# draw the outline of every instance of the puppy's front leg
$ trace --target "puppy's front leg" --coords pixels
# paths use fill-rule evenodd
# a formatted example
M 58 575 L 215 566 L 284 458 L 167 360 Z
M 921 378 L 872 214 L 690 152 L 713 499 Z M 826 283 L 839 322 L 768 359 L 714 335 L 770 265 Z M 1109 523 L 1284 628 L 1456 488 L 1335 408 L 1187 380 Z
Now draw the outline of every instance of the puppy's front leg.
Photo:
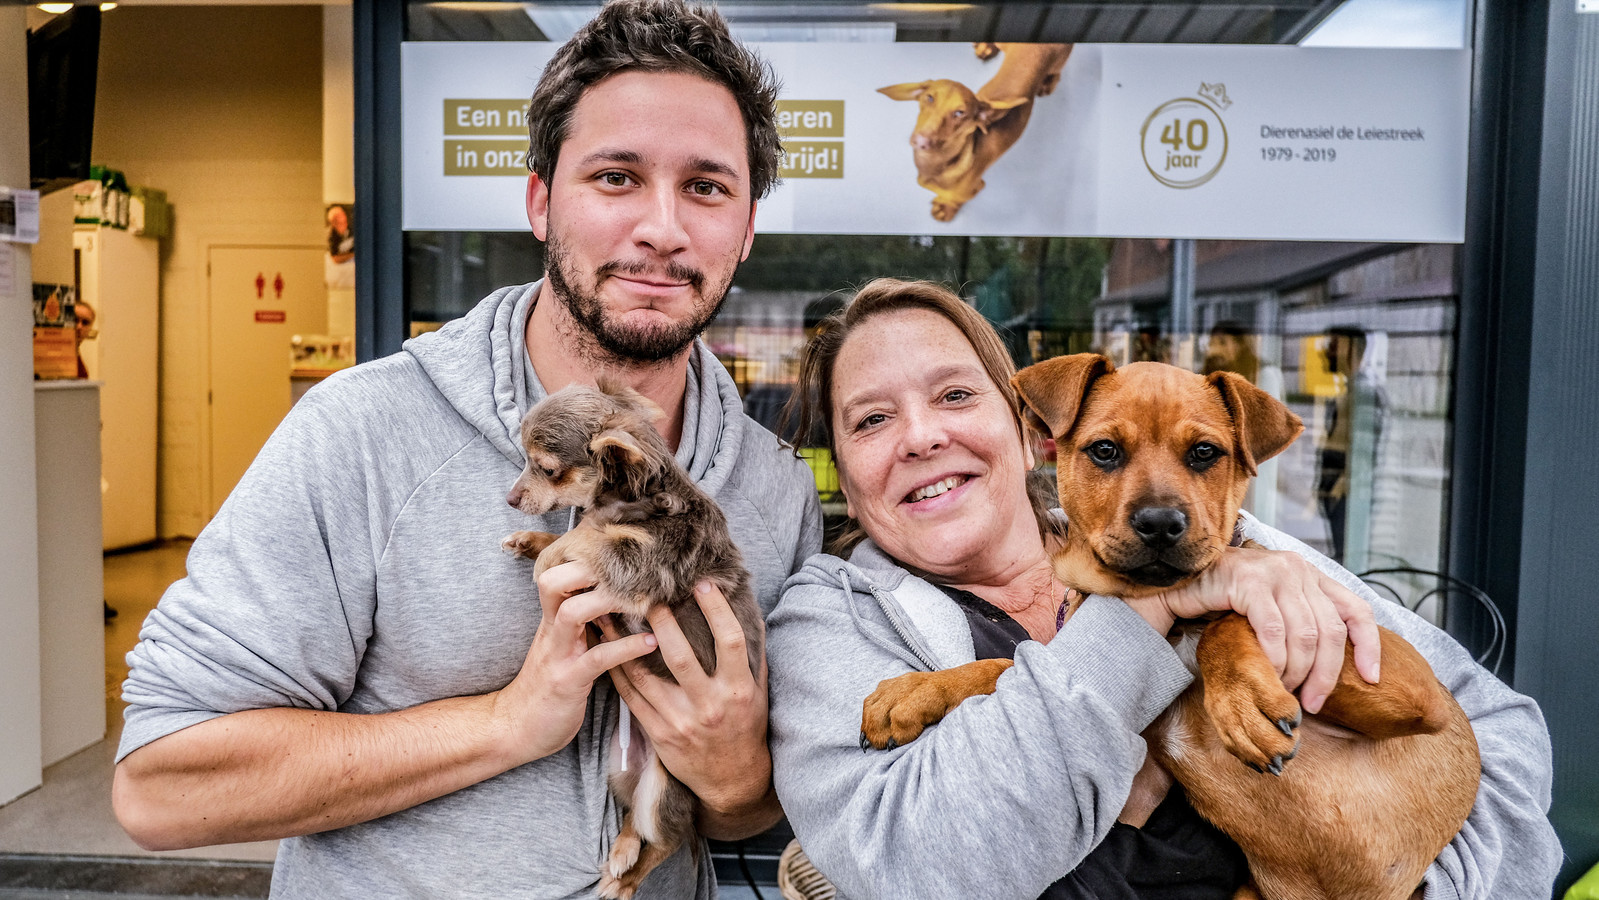
M 913 672 L 882 681 L 876 690 L 864 700 L 861 732 L 862 748 L 890 749 L 916 740 L 927 726 L 937 723 L 968 697 L 993 693 L 1000 675 L 1013 664 L 1009 659 L 985 659 L 947 669 L 929 672 Z
M 540 553 L 556 540 L 558 536 L 552 533 L 536 531 L 521 531 L 510 534 L 502 543 L 502 548 L 518 557 L 536 559 Z
M 1229 613 L 1207 626 L 1195 652 L 1203 684 L 1205 709 L 1228 751 L 1253 769 L 1281 775 L 1283 764 L 1296 753 L 1301 712 L 1297 699 L 1283 686 L 1246 617 Z

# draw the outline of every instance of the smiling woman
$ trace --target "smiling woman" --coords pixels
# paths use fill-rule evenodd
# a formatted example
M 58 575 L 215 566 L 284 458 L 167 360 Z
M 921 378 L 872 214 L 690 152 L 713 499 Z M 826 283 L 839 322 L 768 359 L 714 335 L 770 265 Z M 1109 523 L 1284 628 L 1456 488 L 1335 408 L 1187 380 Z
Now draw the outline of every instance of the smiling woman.
M 877 316 L 858 328 L 839 354 L 835 367 L 837 400 L 831 422 L 842 489 L 851 515 L 890 554 L 919 570 L 951 578 L 989 576 L 972 568 L 991 560 L 1015 561 L 1037 555 L 1024 553 L 988 554 L 987 545 L 997 540 L 1021 549 L 1039 543 L 1039 532 L 1029 516 L 1024 474 L 1032 459 L 1020 436 L 1010 399 L 986 373 L 973 348 L 954 324 L 933 311 L 903 310 Z M 907 365 L 899 350 L 905 333 L 920 334 L 915 356 L 933 365 Z
M 942 285 L 879 278 L 861 290 L 847 309 L 831 317 L 803 355 L 797 381 L 809 390 L 794 394 L 781 433 L 823 434 L 825 445 L 834 449 L 840 469 L 840 486 L 856 526 L 847 531 L 837 549 L 847 551 L 876 525 L 899 521 L 909 527 L 943 530 L 958 541 L 962 515 L 993 515 L 993 521 L 1010 521 L 1016 511 L 1031 508 L 1037 537 L 1060 527 L 1047 513 L 1051 503 L 1047 479 L 1026 479 L 1037 455 L 1024 444 L 1016 396 L 1009 382 L 1016 369 L 1002 341 L 981 314 Z M 887 483 L 887 467 L 906 442 L 931 442 L 933 446 L 910 449 L 919 463 Z M 977 523 L 976 534 L 992 536 L 984 523 Z M 952 440 L 960 445 L 954 454 L 945 452 Z M 905 335 L 916 335 L 913 345 L 905 345 Z M 903 487 L 898 498 L 883 493 Z M 819 403 L 801 403 L 808 393 Z
M 1393 603 L 1375 611 L 1355 577 L 1281 533 L 1244 516 L 1247 536 L 1278 550 L 1228 548 L 1205 574 L 1144 598 L 1069 598 L 1052 565 L 1067 524 L 1027 482 L 1036 453 L 1020 423 L 1010 360 L 992 326 L 954 293 L 937 284 L 878 279 L 822 322 L 801 358 L 791 420 L 832 452 L 853 530 L 834 555 L 818 554 L 792 579 L 767 624 L 775 788 L 806 855 L 849 897 L 1135 898 L 1154 894 L 1229 900 L 1250 875 L 1239 848 L 1192 810 L 1182 789 L 1147 759 L 1143 731 L 1192 680 L 1166 636 L 1175 620 L 1226 609 L 1244 614 L 1306 711 L 1319 710 L 1344 661 L 1346 628 L 1358 659 L 1372 661 L 1377 621 L 1434 652 L 1428 661 L 1460 698 L 1504 688 L 1440 633 Z M 881 730 L 868 694 L 907 673 L 949 669 L 982 659 L 984 671 L 1002 671 L 990 697 L 969 699 L 938 720 L 900 721 L 918 705 L 892 710 L 893 741 L 866 737 Z M 1482 704 L 1461 701 L 1487 743 L 1532 727 L 1525 698 Z M 1535 801 L 1513 811 L 1479 803 L 1472 815 L 1486 829 L 1540 814 Z M 1121 465 L 1118 447 L 1077 447 L 1091 465 Z M 1483 784 L 1517 782 L 1520 773 L 1484 769 Z M 1470 854 L 1469 841 L 1458 836 L 1444 854 Z M 1445 866 L 1432 865 L 1428 882 L 1450 879 Z

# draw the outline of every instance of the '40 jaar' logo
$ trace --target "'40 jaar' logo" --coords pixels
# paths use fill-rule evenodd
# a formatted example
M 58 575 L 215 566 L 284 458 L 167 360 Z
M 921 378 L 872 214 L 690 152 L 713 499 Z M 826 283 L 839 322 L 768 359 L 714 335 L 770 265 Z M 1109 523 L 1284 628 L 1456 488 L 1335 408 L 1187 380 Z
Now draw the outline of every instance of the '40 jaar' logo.
M 1198 187 L 1214 177 L 1226 159 L 1228 140 L 1221 112 L 1232 104 L 1223 84 L 1201 84 L 1199 96 L 1174 99 L 1159 106 L 1145 121 L 1141 130 L 1142 153 L 1147 170 L 1162 184 L 1179 189 Z

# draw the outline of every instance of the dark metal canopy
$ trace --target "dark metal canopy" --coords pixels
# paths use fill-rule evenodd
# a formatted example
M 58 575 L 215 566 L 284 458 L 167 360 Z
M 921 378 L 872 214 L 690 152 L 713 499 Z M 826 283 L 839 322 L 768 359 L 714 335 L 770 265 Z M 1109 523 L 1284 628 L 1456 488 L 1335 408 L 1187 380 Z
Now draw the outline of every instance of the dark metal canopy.
M 893 40 L 904 42 L 963 41 L 1250 44 L 1297 43 L 1341 4 L 1343 0 L 1230 0 L 1226 2 L 1182 2 L 1178 0 L 1143 2 L 1036 2 L 1001 2 L 935 3 L 913 2 L 787 2 L 745 0 L 717 6 L 736 27 L 849 26 L 893 26 Z M 536 2 L 412 2 L 408 5 L 406 40 L 564 40 L 565 23 L 585 18 L 584 11 L 598 10 L 598 3 L 543 0 Z

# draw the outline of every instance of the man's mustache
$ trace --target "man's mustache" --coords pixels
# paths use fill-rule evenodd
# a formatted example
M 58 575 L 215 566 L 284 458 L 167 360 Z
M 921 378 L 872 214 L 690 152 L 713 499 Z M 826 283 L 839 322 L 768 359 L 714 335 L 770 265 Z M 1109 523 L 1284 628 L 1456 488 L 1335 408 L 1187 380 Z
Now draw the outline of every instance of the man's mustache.
M 642 261 L 627 262 L 614 260 L 602 264 L 596 271 L 596 283 L 604 278 L 618 274 L 631 277 L 656 276 L 668 281 L 688 283 L 697 292 L 702 291 L 704 283 L 704 274 L 698 270 L 675 261 L 667 261 L 663 266 Z

